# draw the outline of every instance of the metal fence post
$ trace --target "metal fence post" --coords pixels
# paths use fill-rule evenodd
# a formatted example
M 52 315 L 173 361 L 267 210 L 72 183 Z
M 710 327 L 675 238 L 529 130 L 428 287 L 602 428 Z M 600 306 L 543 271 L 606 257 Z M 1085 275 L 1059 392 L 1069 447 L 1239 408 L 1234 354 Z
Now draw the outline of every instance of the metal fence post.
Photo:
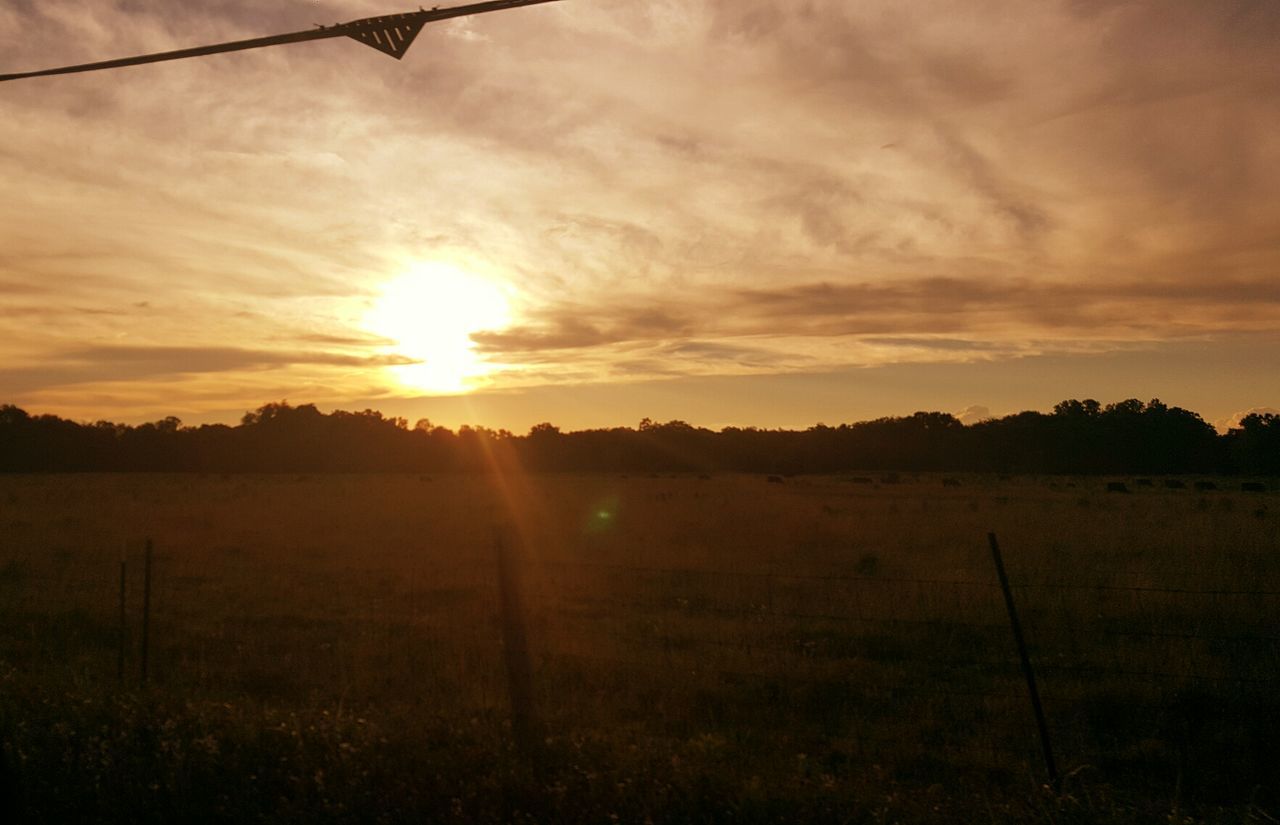
M 994 562 L 1001 586 L 1022 668 L 1026 681 L 1029 695 L 1040 738 L 1044 760 L 1049 779 L 1055 790 L 1059 787 L 1059 780 L 1046 721 L 1019 619 L 995 534 L 991 532 L 988 536 Z

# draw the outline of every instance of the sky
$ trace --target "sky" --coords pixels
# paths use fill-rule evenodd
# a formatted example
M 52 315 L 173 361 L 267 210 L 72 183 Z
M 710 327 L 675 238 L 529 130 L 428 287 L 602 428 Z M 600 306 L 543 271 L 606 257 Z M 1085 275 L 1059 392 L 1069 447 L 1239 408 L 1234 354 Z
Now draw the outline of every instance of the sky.
M 701 426 L 808 427 L 940 409 L 973 421 L 1076 398 L 1164 400 L 1223 426 L 1244 412 L 1280 404 L 1280 0 L 979 0 L 905 3 L 880 0 L 568 0 L 428 25 L 401 62 L 346 38 L 107 71 L 0 82 L 0 402 L 80 420 L 230 422 L 273 400 L 523 431 L 545 420 L 569 430 L 679 419 Z M 415 8 L 378 0 L 6 1 L 0 8 L 0 74 L 301 30 Z

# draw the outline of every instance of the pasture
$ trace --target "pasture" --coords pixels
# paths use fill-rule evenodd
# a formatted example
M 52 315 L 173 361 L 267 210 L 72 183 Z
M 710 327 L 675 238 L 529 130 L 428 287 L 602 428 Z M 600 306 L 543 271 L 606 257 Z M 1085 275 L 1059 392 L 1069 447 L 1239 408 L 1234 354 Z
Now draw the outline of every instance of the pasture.
M 1215 491 L 1155 482 L 1108 493 L 1105 478 L 867 477 L 527 475 L 53 475 L 0 477 L 0 725 L 10 803 L 19 817 L 49 821 L 515 821 L 646 822 L 779 821 L 903 822 L 975 819 L 1024 822 L 1263 821 L 1277 814 L 1280 750 L 1269 733 L 1280 728 L 1280 495 L 1219 479 Z M 537 737 L 531 753 L 513 747 L 496 560 L 498 542 L 515 557 L 529 640 Z M 1062 787 L 1050 787 L 986 534 L 999 535 L 1043 700 Z M 140 680 L 143 541 L 154 542 L 147 683 Z M 126 559 L 124 678 L 120 679 L 120 559 Z

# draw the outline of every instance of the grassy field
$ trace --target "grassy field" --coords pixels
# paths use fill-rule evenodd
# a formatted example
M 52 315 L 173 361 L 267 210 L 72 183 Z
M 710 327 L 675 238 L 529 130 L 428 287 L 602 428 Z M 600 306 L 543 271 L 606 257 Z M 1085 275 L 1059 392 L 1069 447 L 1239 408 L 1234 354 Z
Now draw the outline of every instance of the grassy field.
M 906 822 L 972 819 L 1021 822 L 1274 821 L 1280 799 L 1280 693 L 1280 495 L 1135 486 L 1132 494 L 1106 493 L 1106 479 L 960 478 L 801 477 L 770 484 L 763 476 L 524 476 L 325 476 L 61 475 L 0 477 L 0 722 L 9 804 L 20 821 L 514 821 L 647 822 L 770 821 Z M 494 547 L 499 541 L 519 560 L 540 735 L 532 756 L 512 747 Z M 986 537 L 998 533 L 1029 641 L 1063 783 L 1050 789 Z M 155 543 L 147 685 L 139 684 L 143 539 Z M 120 558 L 127 559 L 126 677 L 118 680 Z

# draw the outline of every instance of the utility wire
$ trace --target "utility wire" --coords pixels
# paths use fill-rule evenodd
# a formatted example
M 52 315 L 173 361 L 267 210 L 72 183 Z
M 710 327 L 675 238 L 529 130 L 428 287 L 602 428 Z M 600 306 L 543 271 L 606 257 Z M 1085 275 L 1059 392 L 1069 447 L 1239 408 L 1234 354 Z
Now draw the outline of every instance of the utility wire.
M 557 1 L 553 0 L 490 0 L 485 2 L 462 6 L 367 18 L 327 27 L 321 26 L 311 30 L 104 61 L 20 73 L 0 74 L 0 81 L 92 71 L 204 56 L 228 52 L 340 37 L 349 37 L 400 60 L 425 24 L 446 19 Z

